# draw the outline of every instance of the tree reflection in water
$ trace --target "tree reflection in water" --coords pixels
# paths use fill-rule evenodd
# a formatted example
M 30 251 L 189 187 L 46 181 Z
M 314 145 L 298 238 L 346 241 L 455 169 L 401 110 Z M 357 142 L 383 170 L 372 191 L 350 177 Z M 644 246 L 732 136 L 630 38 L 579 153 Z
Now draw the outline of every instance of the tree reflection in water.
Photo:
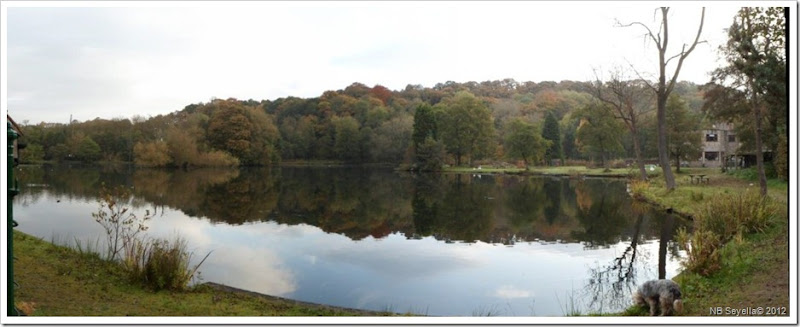
M 685 224 L 682 220 L 656 212 L 653 208 L 632 201 L 625 191 L 625 184 L 619 180 L 459 174 L 408 174 L 387 169 L 351 168 L 273 168 L 169 170 L 123 168 L 106 170 L 90 167 L 26 166 L 19 169 L 19 177 L 23 193 L 14 200 L 24 205 L 33 202 L 46 192 L 56 198 L 95 200 L 100 183 L 131 188 L 136 204 L 176 209 L 193 218 L 207 220 L 215 224 L 238 225 L 267 221 L 289 225 L 312 225 L 327 233 L 336 233 L 357 241 L 370 237 L 380 239 L 392 234 L 400 234 L 409 239 L 431 238 L 445 242 L 486 242 L 514 246 L 520 242 L 581 243 L 585 252 L 608 253 L 604 249 L 618 249 L 622 252 L 602 260 L 606 264 L 589 268 L 589 276 L 580 299 L 590 307 L 589 311 L 615 310 L 629 303 L 630 295 L 641 279 L 668 276 L 667 255 L 678 256 L 677 246 L 671 239 L 677 226 Z M 654 241 L 658 241 L 658 268 L 643 266 L 656 251 Z
M 584 298 L 588 299 L 587 310 L 594 312 L 607 312 L 611 310 L 618 310 L 632 304 L 632 294 L 641 283 L 656 277 L 649 273 L 647 267 L 642 271 L 642 265 L 637 263 L 646 262 L 650 255 L 648 248 L 640 246 L 647 239 L 642 237 L 645 220 L 651 220 L 650 227 L 658 230 L 659 235 L 658 244 L 658 279 L 666 278 L 666 255 L 669 250 L 673 259 L 679 256 L 677 245 L 671 240 L 676 230 L 674 215 L 658 213 L 642 203 L 633 202 L 631 207 L 633 212 L 637 216 L 630 239 L 629 244 L 620 255 L 612 259 L 608 265 L 589 269 L 589 280 L 584 288 Z

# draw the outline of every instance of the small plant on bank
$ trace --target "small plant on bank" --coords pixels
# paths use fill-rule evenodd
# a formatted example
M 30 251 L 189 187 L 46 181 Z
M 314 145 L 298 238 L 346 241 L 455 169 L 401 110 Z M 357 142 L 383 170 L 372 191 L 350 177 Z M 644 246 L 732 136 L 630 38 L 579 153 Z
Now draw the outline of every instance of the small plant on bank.
M 145 231 L 149 228 L 144 224 L 154 216 L 147 209 L 144 216 L 137 216 L 122 205 L 130 196 L 129 192 L 123 187 L 118 187 L 114 189 L 107 189 L 104 184 L 101 187 L 98 212 L 92 213 L 92 217 L 104 228 L 107 244 L 105 258 L 109 260 L 117 260 L 122 252 L 130 246 L 140 233 Z
M 636 179 L 637 180 L 632 180 L 630 184 L 630 191 L 634 198 L 641 199 L 646 197 L 644 195 L 645 193 L 649 187 L 649 182 Z
M 179 236 L 171 241 L 160 239 L 134 240 L 128 252 L 127 250 L 123 261 L 123 265 L 129 277 L 133 281 L 141 282 L 154 290 L 184 290 L 195 276 L 198 269 L 209 256 L 211 251 L 196 265 L 191 268 L 190 263 L 193 253 L 188 251 L 186 241 Z
M 718 235 L 710 231 L 704 230 L 697 230 L 690 235 L 685 228 L 680 228 L 676 236 L 676 240 L 687 253 L 687 258 L 681 263 L 686 270 L 705 276 L 709 275 L 720 269 L 720 249 L 722 245 Z

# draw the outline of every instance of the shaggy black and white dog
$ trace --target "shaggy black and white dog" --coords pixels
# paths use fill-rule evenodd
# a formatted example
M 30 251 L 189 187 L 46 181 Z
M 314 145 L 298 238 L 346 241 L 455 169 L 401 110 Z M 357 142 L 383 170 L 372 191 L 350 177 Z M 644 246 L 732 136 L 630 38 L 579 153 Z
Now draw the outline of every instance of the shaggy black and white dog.
M 684 310 L 681 295 L 680 286 L 671 280 L 663 279 L 648 281 L 641 285 L 633 295 L 633 300 L 636 305 L 645 305 L 649 306 L 651 317 L 656 314 L 657 308 L 660 304 L 662 316 L 672 314 L 674 312 L 680 313 Z

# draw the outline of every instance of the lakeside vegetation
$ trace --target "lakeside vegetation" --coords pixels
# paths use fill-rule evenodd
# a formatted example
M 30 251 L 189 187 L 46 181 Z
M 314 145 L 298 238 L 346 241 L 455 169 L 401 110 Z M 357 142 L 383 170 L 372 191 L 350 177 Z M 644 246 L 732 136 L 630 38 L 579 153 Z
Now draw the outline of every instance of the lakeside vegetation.
M 29 235 L 14 231 L 14 244 L 18 260 L 15 264 L 15 278 L 20 285 L 25 285 L 16 290 L 16 305 L 25 315 L 42 316 L 336 316 L 395 315 L 387 312 L 373 312 L 306 303 L 268 296 L 261 296 L 203 284 L 181 291 L 155 291 L 130 282 L 129 276 L 119 264 L 101 258 L 94 254 L 82 253 L 71 248 L 55 245 Z

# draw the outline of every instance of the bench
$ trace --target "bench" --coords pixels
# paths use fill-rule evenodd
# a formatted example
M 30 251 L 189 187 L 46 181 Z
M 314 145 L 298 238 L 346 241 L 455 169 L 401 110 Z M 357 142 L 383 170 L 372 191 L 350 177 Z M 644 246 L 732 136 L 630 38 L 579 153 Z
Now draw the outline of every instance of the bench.
M 690 183 L 694 185 L 695 181 L 699 184 L 705 182 L 707 185 L 710 179 L 704 174 L 689 174 L 690 179 Z

